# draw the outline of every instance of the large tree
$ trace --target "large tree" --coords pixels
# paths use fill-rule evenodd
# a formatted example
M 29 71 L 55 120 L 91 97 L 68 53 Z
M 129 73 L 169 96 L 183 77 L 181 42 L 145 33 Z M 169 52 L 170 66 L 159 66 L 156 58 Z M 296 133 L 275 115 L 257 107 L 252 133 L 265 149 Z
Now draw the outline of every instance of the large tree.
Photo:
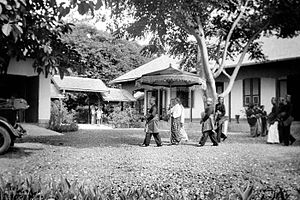
M 98 30 L 94 26 L 83 24 L 76 24 L 73 29 L 72 33 L 67 34 L 63 37 L 63 41 L 67 42 L 70 46 L 75 46 L 75 48 L 81 56 L 81 61 L 82 65 L 81 70 L 77 70 L 77 75 L 84 75 L 90 78 L 99 78 L 107 84 L 112 80 L 125 73 L 133 69 L 138 67 L 143 64 L 149 60 L 149 58 L 144 57 L 139 53 L 142 47 L 135 42 L 131 42 L 123 39 L 117 39 L 108 33 Z
M 230 91 L 243 61 L 247 54 L 253 59 L 265 59 L 262 53 L 261 44 L 256 40 L 263 36 L 275 36 L 284 38 L 298 35 L 300 28 L 300 5 L 299 0 L 196 0 L 129 0 L 121 1 L 115 0 L 113 4 L 108 4 L 112 11 L 112 16 L 116 21 L 116 34 L 130 38 L 142 37 L 150 32 L 153 36 L 153 44 L 149 50 L 156 50 L 160 48 L 152 48 L 159 45 L 167 48 L 169 53 L 178 56 L 182 56 L 187 64 L 193 63 L 197 70 L 199 75 L 206 79 L 207 87 L 204 94 L 216 99 L 217 95 L 215 85 L 215 79 L 223 73 L 228 77 L 229 83 L 227 87 L 220 96 L 226 96 Z M 238 58 L 233 72 L 229 74 L 224 67 L 227 59 Z M 121 23 L 124 17 L 129 15 L 133 21 L 130 25 Z

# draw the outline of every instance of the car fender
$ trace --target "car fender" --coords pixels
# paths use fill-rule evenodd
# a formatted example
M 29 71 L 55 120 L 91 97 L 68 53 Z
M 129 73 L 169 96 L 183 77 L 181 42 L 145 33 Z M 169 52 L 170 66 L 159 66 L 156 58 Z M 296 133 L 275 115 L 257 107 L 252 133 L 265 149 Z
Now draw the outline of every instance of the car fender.
M 0 126 L 4 127 L 11 135 L 11 136 L 16 137 L 20 137 L 23 135 L 17 131 L 5 118 L 1 117 L 0 118 Z

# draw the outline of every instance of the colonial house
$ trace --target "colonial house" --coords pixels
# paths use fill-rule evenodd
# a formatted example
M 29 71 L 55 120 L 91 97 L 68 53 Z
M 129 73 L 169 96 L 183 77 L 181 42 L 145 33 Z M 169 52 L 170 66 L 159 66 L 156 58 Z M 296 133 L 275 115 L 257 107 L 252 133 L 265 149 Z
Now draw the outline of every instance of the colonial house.
M 230 94 L 225 97 L 225 104 L 228 116 L 233 120 L 237 114 L 241 118 L 245 118 L 244 109 L 250 102 L 265 106 L 265 110 L 269 112 L 272 106 L 270 101 L 272 97 L 281 97 L 290 94 L 294 103 L 294 109 L 293 114 L 296 120 L 300 120 L 300 106 L 296 104 L 300 101 L 299 95 L 297 95 L 297 84 L 300 84 L 299 80 L 300 74 L 300 37 L 292 39 L 283 39 L 265 38 L 262 40 L 263 44 L 263 53 L 267 56 L 267 60 L 262 62 L 254 62 L 246 59 L 243 63 Z M 144 87 L 144 113 L 146 109 L 147 102 L 150 96 L 156 96 L 158 100 L 161 116 L 168 106 L 171 98 L 180 97 L 185 108 L 185 115 L 187 119 L 195 120 L 200 118 L 200 114 L 204 109 L 201 91 L 198 87 L 174 87 L 170 88 L 156 87 Z M 141 66 L 115 79 L 111 83 L 116 84 L 120 84 L 123 89 L 133 92 L 142 89 L 136 87 L 136 82 L 142 75 L 168 68 L 170 65 L 177 69 L 179 65 L 179 61 L 168 56 L 164 55 Z M 228 84 L 228 80 L 226 76 L 222 75 L 216 79 L 217 92 L 221 93 Z M 233 70 L 233 66 L 229 64 L 225 67 L 229 73 Z

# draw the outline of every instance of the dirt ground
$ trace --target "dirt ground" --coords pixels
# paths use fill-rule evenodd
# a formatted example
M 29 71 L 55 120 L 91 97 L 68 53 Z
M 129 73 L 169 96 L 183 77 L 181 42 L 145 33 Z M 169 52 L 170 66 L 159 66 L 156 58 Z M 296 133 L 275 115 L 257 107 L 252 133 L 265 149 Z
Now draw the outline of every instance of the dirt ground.
M 17 141 L 14 148 L 4 155 L 0 156 L 0 175 L 7 179 L 14 175 L 22 178 L 30 176 L 39 177 L 43 180 L 57 180 L 63 177 L 71 181 L 77 181 L 86 185 L 97 185 L 104 188 L 109 186 L 122 188 L 127 187 L 137 187 L 157 183 L 180 190 L 199 190 L 205 193 L 216 186 L 224 193 L 231 191 L 234 185 L 243 186 L 249 181 L 253 183 L 256 192 L 261 191 L 265 188 L 279 185 L 291 194 L 289 199 L 296 199 L 297 192 L 300 188 L 300 138 L 298 134 L 296 143 L 288 147 L 277 144 L 266 144 L 266 137 L 251 138 L 248 133 L 230 133 L 228 139 L 217 147 L 213 147 L 209 139 L 204 147 L 197 146 L 201 134 L 196 131 L 188 131 L 190 141 L 185 144 L 173 146 L 169 144 L 169 135 L 167 131 L 161 132 L 163 147 L 156 147 L 153 138 L 150 147 L 140 147 L 144 137 L 143 129 L 114 130 L 80 130 L 76 132 L 53 136 L 27 136 Z

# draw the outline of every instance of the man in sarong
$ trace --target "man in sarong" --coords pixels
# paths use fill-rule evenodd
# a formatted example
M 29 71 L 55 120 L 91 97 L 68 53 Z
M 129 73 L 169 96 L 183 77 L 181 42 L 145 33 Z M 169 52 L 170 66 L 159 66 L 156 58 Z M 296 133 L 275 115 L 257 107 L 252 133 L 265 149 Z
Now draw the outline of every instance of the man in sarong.
M 181 139 L 180 128 L 181 130 L 181 119 L 182 109 L 179 103 L 180 100 L 177 98 L 175 98 L 175 104 L 171 109 L 169 112 L 171 116 L 171 132 L 170 141 L 172 145 L 177 145 L 180 143 Z
M 283 105 L 281 109 L 279 114 L 280 122 L 282 130 L 282 137 L 284 145 L 287 146 L 294 143 L 296 140 L 291 134 L 290 130 L 293 119 L 292 114 L 292 108 L 291 99 L 291 95 L 286 95 L 286 97 L 284 101 L 283 100 Z
M 159 134 L 158 125 L 158 119 L 159 119 L 158 115 L 158 111 L 157 107 L 155 103 L 156 99 L 155 97 L 151 97 L 150 100 L 150 107 L 151 105 L 149 112 L 147 113 L 146 120 L 146 135 L 144 141 L 144 143 L 140 146 L 145 147 L 149 147 L 151 138 L 153 134 L 153 136 L 158 147 L 162 146 L 161 138 Z
M 224 129 L 226 128 L 225 123 L 227 123 L 227 121 L 225 115 L 226 112 L 224 103 L 224 99 L 223 97 L 219 97 L 218 99 L 218 103 L 216 105 L 215 114 L 216 126 L 217 140 L 220 144 L 221 138 L 223 138 L 223 142 L 227 137 L 225 134 L 226 130 Z
M 203 115 L 201 118 L 200 124 L 202 124 L 202 136 L 199 142 L 199 143 L 201 147 L 204 146 L 208 137 L 209 136 L 213 144 L 213 146 L 218 146 L 218 143 L 215 137 L 214 124 L 214 109 L 212 105 L 213 102 L 211 98 L 207 98 L 206 102 L 207 106 Z

